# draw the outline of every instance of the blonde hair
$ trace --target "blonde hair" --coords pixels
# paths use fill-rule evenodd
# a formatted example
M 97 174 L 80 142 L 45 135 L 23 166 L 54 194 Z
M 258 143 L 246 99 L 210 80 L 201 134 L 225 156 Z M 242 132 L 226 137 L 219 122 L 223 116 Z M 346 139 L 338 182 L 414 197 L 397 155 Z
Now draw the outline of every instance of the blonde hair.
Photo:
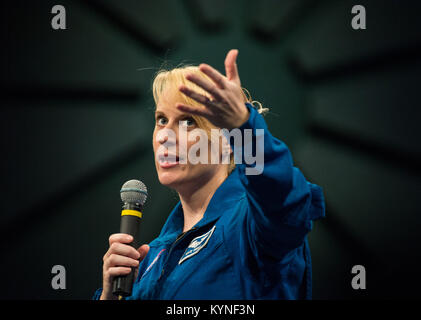
M 170 69 L 160 69 L 155 75 L 153 81 L 152 88 L 155 105 L 158 105 L 160 98 L 167 89 L 177 93 L 178 101 L 187 105 L 194 106 L 200 106 L 200 103 L 181 93 L 178 89 L 180 85 L 184 85 L 190 89 L 209 98 L 213 98 L 205 90 L 186 79 L 186 74 L 194 74 L 212 83 L 212 80 L 207 75 L 200 71 L 198 66 L 185 65 Z M 203 117 L 192 114 L 192 118 L 196 121 L 198 127 L 205 130 L 210 137 L 211 129 L 217 128 L 210 121 Z M 256 108 L 258 112 L 262 114 L 266 113 L 268 109 L 263 107 L 260 102 L 252 100 L 249 91 L 242 87 L 244 101 L 251 104 Z M 228 167 L 228 175 L 235 169 L 234 157 L 231 155 L 230 163 Z

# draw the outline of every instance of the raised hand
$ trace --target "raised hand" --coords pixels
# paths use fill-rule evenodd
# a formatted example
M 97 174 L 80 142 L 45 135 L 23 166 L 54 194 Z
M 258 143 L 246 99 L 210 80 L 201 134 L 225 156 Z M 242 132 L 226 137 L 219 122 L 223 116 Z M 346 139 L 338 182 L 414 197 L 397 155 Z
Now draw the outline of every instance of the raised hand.
M 176 107 L 181 111 L 207 118 L 211 123 L 220 128 L 225 128 L 230 129 L 239 127 L 248 120 L 249 113 L 245 105 L 245 98 L 241 87 L 241 83 L 236 62 L 239 50 L 233 49 L 228 52 L 225 61 L 226 77 L 208 64 L 200 64 L 199 69 L 210 78 L 212 82 L 203 79 L 193 74 L 187 74 L 186 79 L 194 83 L 203 89 L 211 95 L 211 99 L 183 85 L 178 88 L 182 93 L 200 103 L 201 107 L 191 106 L 177 102 Z

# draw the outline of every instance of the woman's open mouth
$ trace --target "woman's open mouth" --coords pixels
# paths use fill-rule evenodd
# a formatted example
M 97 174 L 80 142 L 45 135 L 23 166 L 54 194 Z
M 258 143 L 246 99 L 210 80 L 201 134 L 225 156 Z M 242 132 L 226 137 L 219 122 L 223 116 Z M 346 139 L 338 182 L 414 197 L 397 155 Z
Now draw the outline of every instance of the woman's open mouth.
M 158 162 L 161 168 L 167 169 L 170 168 L 177 166 L 179 163 L 179 157 L 177 156 L 172 155 L 170 156 L 159 156 L 158 158 Z

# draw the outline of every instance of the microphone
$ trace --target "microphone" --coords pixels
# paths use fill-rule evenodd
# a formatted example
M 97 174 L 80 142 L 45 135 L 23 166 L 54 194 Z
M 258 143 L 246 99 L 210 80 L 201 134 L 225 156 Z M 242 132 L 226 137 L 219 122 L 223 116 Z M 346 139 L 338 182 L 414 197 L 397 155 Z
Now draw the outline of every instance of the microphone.
M 134 239 L 130 245 L 136 249 L 139 247 L 138 231 L 142 217 L 143 206 L 147 198 L 147 188 L 140 180 L 130 180 L 124 183 L 120 191 L 121 199 L 123 203 L 121 215 L 120 233 L 130 234 Z M 122 276 L 118 276 L 113 279 L 113 294 L 117 296 L 120 301 L 124 297 L 131 295 L 135 272 L 134 266 L 130 274 Z

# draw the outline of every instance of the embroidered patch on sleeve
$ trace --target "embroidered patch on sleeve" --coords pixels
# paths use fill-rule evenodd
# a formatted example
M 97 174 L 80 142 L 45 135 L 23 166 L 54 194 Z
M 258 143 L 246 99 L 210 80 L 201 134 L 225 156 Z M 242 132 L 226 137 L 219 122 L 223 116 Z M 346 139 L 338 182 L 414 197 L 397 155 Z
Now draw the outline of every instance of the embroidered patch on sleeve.
M 182 262 L 198 253 L 200 250 L 206 246 L 215 229 L 214 225 L 209 231 L 204 234 L 193 239 L 190 243 L 180 260 L 179 259 L 179 266 Z

